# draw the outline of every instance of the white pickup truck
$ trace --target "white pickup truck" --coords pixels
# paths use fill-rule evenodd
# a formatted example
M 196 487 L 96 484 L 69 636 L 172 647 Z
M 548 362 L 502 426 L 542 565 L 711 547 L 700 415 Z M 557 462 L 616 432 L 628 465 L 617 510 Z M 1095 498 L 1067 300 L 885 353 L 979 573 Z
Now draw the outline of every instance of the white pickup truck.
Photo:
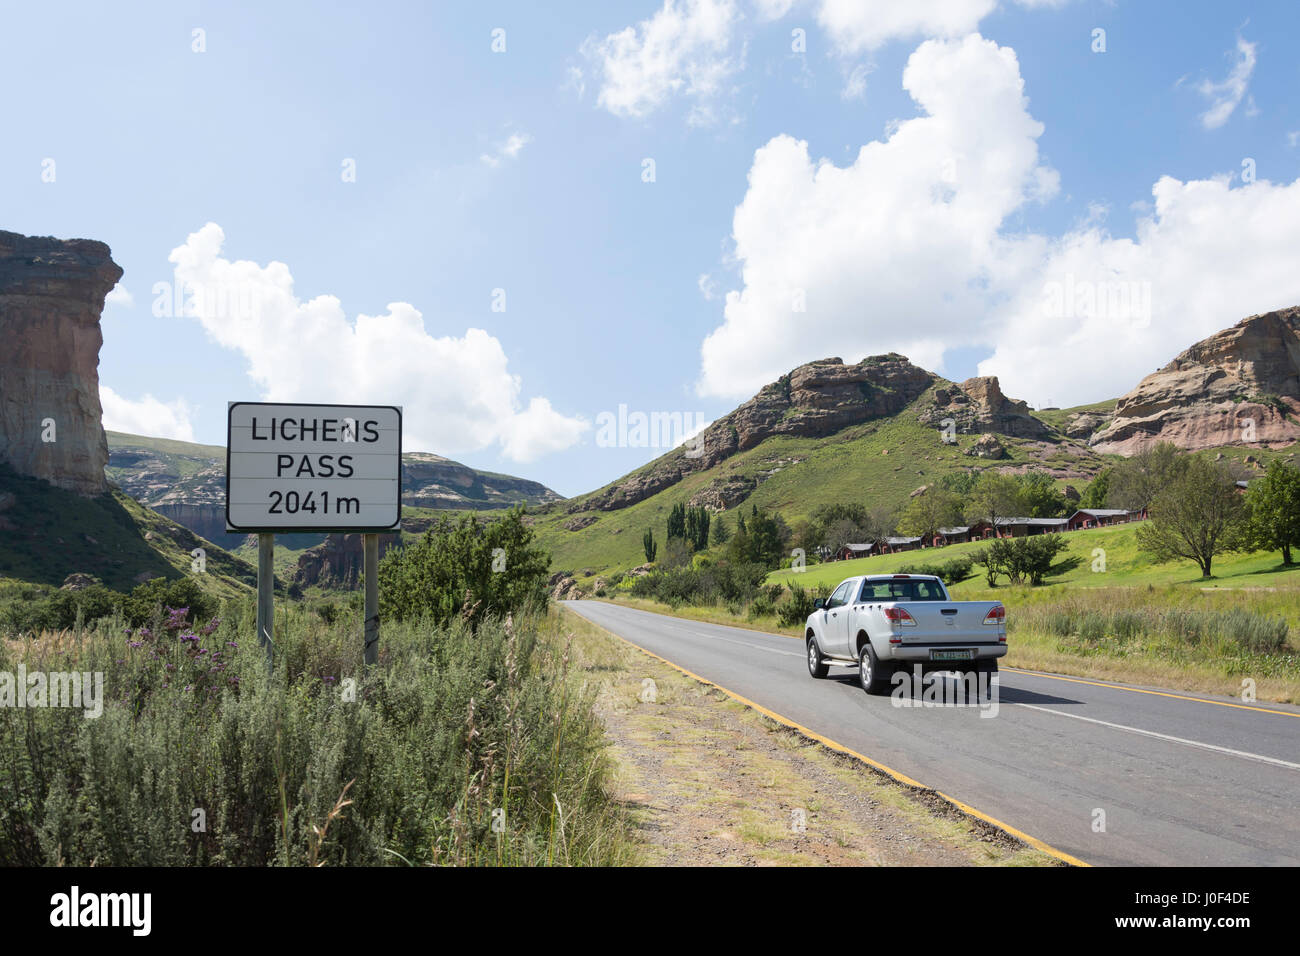
M 996 601 L 952 601 L 941 579 L 930 575 L 893 574 L 852 577 L 842 582 L 828 598 L 818 598 L 806 624 L 807 664 L 812 678 L 825 678 L 830 665 L 857 666 L 862 687 L 873 695 L 888 692 L 896 669 L 920 665 L 923 673 L 936 671 L 997 672 L 999 658 L 1007 653 L 1004 605 Z

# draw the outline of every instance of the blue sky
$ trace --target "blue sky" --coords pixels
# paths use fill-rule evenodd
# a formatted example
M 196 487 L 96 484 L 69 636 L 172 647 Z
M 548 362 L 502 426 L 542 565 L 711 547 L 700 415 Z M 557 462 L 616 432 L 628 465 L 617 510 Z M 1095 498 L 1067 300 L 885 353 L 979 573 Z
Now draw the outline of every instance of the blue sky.
M 8 91 L 0 167 L 0 229 L 107 241 L 126 274 L 105 309 L 100 371 L 108 427 L 224 443 L 226 401 L 254 399 L 403 404 L 407 446 L 542 481 L 567 496 L 595 488 L 663 452 L 607 424 L 618 413 L 683 413 L 684 428 L 723 414 L 799 362 L 896 350 L 953 379 L 997 373 L 1007 393 L 1041 407 L 1113 398 L 1193 341 L 1253 313 L 1300 302 L 1300 73 L 1300 4 L 1115 0 L 856 0 L 648 0 L 644 2 L 425 4 L 7 4 L 0 20 L 0 66 Z M 205 290 L 193 315 L 156 314 L 159 282 Z

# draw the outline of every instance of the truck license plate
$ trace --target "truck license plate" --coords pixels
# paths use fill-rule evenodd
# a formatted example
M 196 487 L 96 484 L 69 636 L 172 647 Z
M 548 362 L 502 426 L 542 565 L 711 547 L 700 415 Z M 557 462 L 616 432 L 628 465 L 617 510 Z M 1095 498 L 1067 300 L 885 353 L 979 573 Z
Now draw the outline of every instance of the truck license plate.
M 932 650 L 930 659 L 938 661 L 945 661 L 968 660 L 972 659 L 973 651 L 969 649 L 962 649 L 958 650 Z

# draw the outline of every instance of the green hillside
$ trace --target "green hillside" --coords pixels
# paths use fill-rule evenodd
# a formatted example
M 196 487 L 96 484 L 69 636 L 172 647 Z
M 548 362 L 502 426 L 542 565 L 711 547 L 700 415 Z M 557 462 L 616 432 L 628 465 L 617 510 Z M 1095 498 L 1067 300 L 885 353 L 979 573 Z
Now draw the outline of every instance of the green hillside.
M 92 575 L 114 590 L 129 591 L 139 580 L 154 577 L 178 578 L 190 572 L 193 548 L 205 549 L 206 573 L 194 576 L 204 588 L 218 595 L 245 592 L 255 579 L 254 568 L 118 491 L 88 498 L 55 487 L 43 481 L 17 474 L 9 467 L 0 465 L 0 565 L 0 577 L 58 586 L 73 572 Z
M 751 506 L 777 511 L 792 525 L 829 502 L 858 502 L 900 509 L 914 490 L 950 474 L 974 468 L 1036 466 L 1062 476 L 1057 483 L 1081 490 L 1106 460 L 1075 444 L 1040 442 L 998 436 L 1009 457 L 993 462 L 963 454 L 980 436 L 958 434 L 955 445 L 943 444 L 936 429 L 918 422 L 914 406 L 891 418 L 852 426 L 825 438 L 772 437 L 633 505 L 615 511 L 570 513 L 563 505 L 550 507 L 538 516 L 536 526 L 541 544 L 552 552 L 554 569 L 600 571 L 635 566 L 644 562 L 641 537 L 648 526 L 662 539 L 668 513 L 675 504 L 684 503 L 717 479 L 754 478 L 759 484 L 741 504 L 747 514 Z M 562 526 L 576 517 L 596 519 L 578 531 L 567 530 Z M 734 507 L 723 513 L 734 529 Z

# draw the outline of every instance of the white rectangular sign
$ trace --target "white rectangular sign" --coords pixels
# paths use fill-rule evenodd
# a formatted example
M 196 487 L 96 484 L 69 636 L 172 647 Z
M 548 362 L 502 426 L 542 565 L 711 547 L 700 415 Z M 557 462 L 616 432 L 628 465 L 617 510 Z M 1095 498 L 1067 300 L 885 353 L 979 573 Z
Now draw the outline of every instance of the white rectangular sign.
M 226 510 L 228 532 L 383 531 L 399 528 L 401 484 L 401 409 L 390 406 L 309 405 L 235 402 L 228 407 Z

